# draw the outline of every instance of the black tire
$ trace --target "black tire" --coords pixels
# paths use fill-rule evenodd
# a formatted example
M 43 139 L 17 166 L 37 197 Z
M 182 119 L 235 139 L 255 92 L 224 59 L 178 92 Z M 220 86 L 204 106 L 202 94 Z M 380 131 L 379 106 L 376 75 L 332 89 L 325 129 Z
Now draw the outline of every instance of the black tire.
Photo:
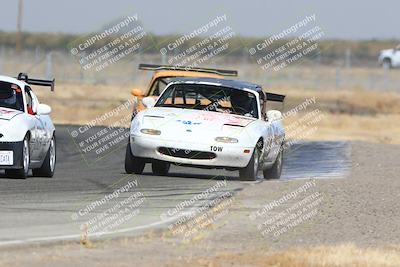
M 125 165 L 125 169 L 126 173 L 131 174 L 133 173 L 138 174 L 142 174 L 145 166 L 145 162 L 142 158 L 134 156 L 131 151 L 130 143 L 128 141 L 127 149 L 126 147 Z
M 161 176 L 166 176 L 168 174 L 170 167 L 170 163 L 161 161 L 156 161 L 152 163 L 152 171 L 154 175 Z
M 274 163 L 272 167 L 263 171 L 264 180 L 265 179 L 279 179 L 281 175 L 283 163 L 283 149 L 281 148 Z
M 241 181 L 256 181 L 257 179 L 257 175 L 259 168 L 259 150 L 256 148 L 255 148 L 252 156 L 247 166 L 246 167 L 239 170 L 239 177 Z
M 382 67 L 385 69 L 391 69 L 392 67 L 391 59 L 389 58 L 385 58 L 384 60 L 383 58 Z
M 22 159 L 21 165 L 22 163 L 23 168 L 19 169 L 9 169 L 5 170 L 5 175 L 11 177 L 15 178 L 19 178 L 26 179 L 29 173 L 30 157 L 29 138 L 29 137 L 30 136 L 26 135 L 23 141 L 22 154 L 21 161 Z
M 32 171 L 34 176 L 46 177 L 50 177 L 50 178 L 54 176 L 56 161 L 56 139 L 54 135 L 53 134 L 49 148 L 46 154 L 46 156 L 40 168 L 34 169 Z

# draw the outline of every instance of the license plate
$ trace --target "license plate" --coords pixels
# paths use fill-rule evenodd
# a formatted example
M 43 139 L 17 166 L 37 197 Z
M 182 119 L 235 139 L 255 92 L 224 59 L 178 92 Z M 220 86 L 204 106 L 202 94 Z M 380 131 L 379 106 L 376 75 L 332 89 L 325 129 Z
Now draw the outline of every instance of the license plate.
M 0 165 L 13 165 L 13 151 L 0 151 Z

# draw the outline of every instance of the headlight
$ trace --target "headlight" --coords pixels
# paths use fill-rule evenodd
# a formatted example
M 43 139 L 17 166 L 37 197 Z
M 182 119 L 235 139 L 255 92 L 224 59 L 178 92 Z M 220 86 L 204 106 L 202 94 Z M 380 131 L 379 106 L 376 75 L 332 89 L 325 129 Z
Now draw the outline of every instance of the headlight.
M 219 142 L 228 143 L 238 143 L 238 139 L 234 138 L 226 137 L 217 137 L 216 136 L 215 141 Z
M 153 129 L 144 129 L 146 128 L 142 129 L 141 128 L 140 132 L 145 134 L 154 135 L 160 135 L 161 133 L 161 131 Z

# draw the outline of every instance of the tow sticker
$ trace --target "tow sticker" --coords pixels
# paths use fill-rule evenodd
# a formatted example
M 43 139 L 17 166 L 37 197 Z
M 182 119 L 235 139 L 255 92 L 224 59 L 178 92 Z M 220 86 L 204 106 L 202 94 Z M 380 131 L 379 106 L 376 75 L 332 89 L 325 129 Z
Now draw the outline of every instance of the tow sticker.
M 216 152 L 222 152 L 223 151 L 223 147 L 217 146 L 211 146 L 211 151 Z

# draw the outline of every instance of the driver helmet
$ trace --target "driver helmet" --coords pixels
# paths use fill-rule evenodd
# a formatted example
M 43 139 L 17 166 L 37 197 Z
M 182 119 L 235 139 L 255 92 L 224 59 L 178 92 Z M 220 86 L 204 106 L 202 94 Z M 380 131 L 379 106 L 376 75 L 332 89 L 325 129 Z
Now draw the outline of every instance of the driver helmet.
M 232 92 L 230 98 L 231 105 L 234 112 L 246 114 L 244 113 L 250 113 L 252 109 L 251 107 L 252 103 L 252 98 L 249 97 L 247 92 L 245 92 L 238 90 L 232 90 Z

